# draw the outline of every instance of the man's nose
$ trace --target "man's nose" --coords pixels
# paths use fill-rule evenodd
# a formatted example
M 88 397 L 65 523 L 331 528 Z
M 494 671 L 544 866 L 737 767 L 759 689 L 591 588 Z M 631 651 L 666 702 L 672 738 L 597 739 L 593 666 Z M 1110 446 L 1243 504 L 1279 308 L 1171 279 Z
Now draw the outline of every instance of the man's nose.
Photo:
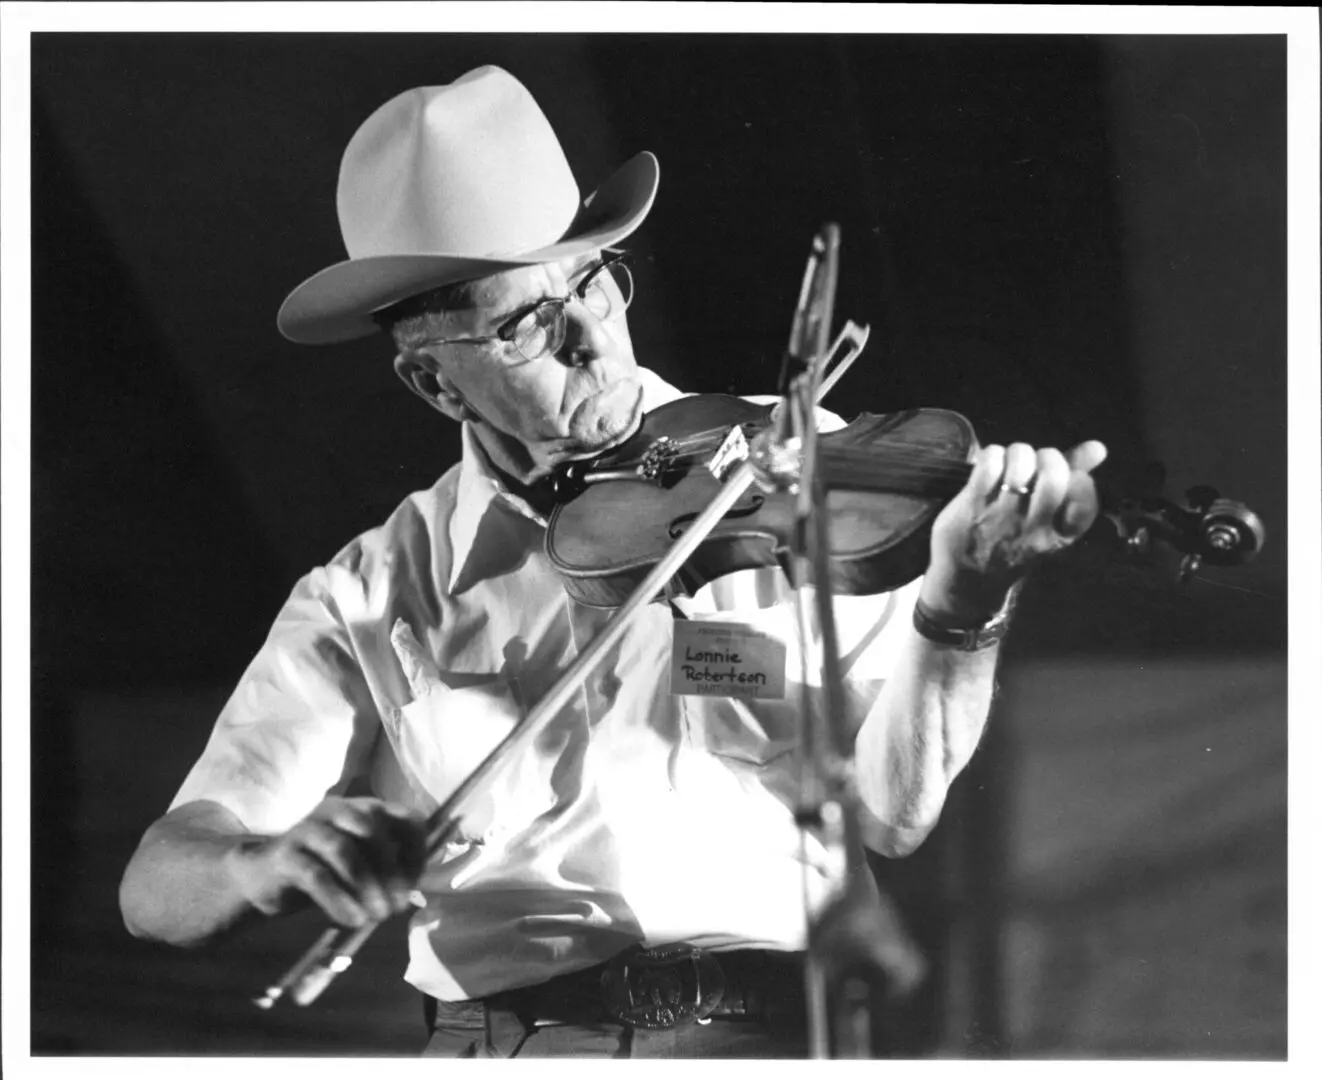
M 564 311 L 566 321 L 565 340 L 559 354 L 560 360 L 571 366 L 582 366 L 608 354 L 616 344 L 608 325 L 591 313 L 581 301 L 576 298 L 566 305 Z

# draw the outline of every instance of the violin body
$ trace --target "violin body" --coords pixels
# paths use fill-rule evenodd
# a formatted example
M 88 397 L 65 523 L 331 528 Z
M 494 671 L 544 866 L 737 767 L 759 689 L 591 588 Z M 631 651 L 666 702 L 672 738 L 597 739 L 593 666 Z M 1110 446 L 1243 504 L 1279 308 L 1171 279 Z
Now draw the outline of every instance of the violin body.
M 697 395 L 673 401 L 646 415 L 637 433 L 625 444 L 563 476 L 564 499 L 553 512 L 547 530 L 546 551 L 573 599 L 599 609 L 619 607 L 723 486 L 708 464 L 735 427 L 749 443 L 771 424 L 774 407 L 724 395 Z M 962 486 L 975 440 L 970 422 L 954 411 L 921 409 L 882 415 L 862 414 L 841 430 L 818 436 L 819 458 L 827 490 L 826 511 L 830 516 L 830 586 L 836 592 L 856 596 L 889 591 L 914 579 L 927 568 L 930 526 L 941 508 Z M 752 487 L 730 510 L 671 582 L 673 595 L 690 595 L 711 580 L 742 569 L 777 566 L 788 570 L 796 497 L 788 492 Z

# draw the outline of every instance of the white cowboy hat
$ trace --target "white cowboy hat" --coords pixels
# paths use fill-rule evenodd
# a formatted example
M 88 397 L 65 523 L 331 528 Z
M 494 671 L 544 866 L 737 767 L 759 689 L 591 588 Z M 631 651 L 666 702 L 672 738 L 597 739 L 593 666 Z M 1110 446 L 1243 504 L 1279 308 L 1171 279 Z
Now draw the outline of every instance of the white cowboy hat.
M 521 83 L 499 67 L 488 66 L 472 71 L 448 85 L 409 90 L 378 108 L 353 135 L 342 160 L 337 191 L 338 216 L 349 259 L 326 268 L 299 285 L 284 302 L 276 319 L 279 331 L 293 342 L 319 344 L 350 340 L 378 330 L 370 314 L 423 291 L 521 266 L 557 261 L 616 243 L 639 227 L 654 199 L 659 173 L 656 157 L 644 151 L 628 161 L 583 202 L 557 137 L 539 106 Z

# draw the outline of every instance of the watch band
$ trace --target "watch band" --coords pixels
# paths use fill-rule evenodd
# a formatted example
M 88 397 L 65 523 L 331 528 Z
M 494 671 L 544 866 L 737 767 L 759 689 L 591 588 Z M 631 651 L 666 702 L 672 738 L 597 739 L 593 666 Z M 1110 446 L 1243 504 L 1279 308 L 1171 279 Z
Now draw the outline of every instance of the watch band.
M 934 643 L 970 652 L 982 650 L 999 642 L 1007 632 L 1018 592 L 1016 586 L 1011 588 L 1002 607 L 986 622 L 972 627 L 958 628 L 941 625 L 933 616 L 920 599 L 916 601 L 913 611 L 913 624 L 916 631 L 925 638 Z

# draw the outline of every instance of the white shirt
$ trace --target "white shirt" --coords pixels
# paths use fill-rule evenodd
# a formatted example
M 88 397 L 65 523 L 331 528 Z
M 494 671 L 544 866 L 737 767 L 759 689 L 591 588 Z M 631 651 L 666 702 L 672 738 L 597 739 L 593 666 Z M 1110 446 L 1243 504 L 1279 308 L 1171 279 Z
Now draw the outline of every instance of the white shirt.
M 793 822 L 793 757 L 802 684 L 791 592 L 779 568 L 732 573 L 677 604 L 690 619 L 740 623 L 778 636 L 787 649 L 784 699 L 767 701 L 670 694 L 674 611 L 657 602 L 636 612 L 619 645 L 528 753 L 501 772 L 461 835 L 431 860 L 420 883 L 428 905 L 412 918 L 408 982 L 444 1001 L 478 997 L 595 964 L 633 943 L 690 942 L 712 948 L 803 949 L 806 897 L 823 884 L 820 868 Z M 537 701 L 610 616 L 570 601 L 543 551 L 545 522 L 504 488 L 467 427 L 462 460 L 428 490 L 409 496 L 392 516 L 300 581 L 220 716 L 207 746 L 171 806 L 205 798 L 222 804 L 256 834 L 281 833 L 360 774 L 380 796 L 430 812 Z M 894 662 L 920 583 L 892 594 L 835 598 L 849 722 L 860 725 Z M 398 619 L 408 624 L 439 677 L 434 689 L 415 700 L 390 635 Z M 649 410 L 683 395 L 644 370 L 644 405 Z

